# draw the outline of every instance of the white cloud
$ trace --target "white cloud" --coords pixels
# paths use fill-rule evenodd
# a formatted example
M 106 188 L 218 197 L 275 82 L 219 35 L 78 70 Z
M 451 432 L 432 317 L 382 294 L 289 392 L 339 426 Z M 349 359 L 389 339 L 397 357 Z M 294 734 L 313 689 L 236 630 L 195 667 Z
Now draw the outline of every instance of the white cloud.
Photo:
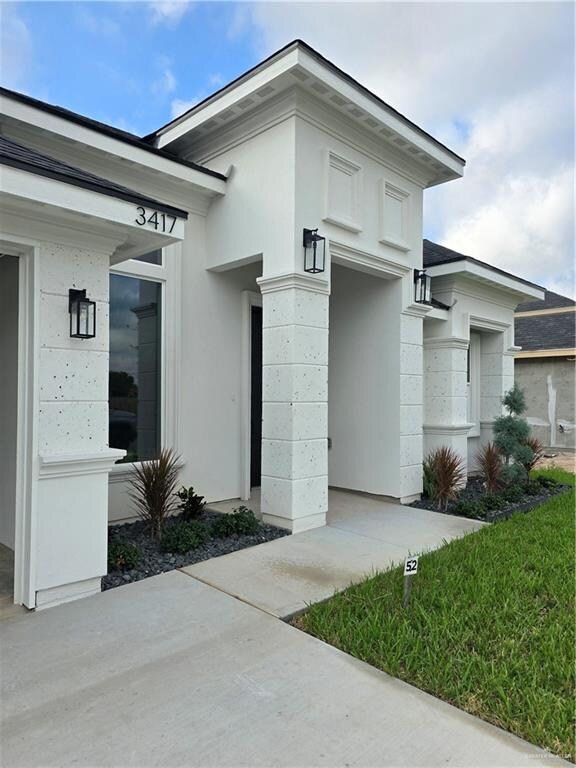
M 152 83 L 151 90 L 155 95 L 162 96 L 170 94 L 174 92 L 177 84 L 176 79 L 168 62 L 163 62 L 161 65 L 161 75 Z
M 499 3 L 256 3 L 249 6 L 259 56 L 263 56 L 299 37 L 468 160 L 464 178 L 428 191 L 425 196 L 425 232 L 429 237 L 532 280 L 571 289 L 574 272 L 573 166 L 574 162 L 574 29 L 572 4 L 555 2 Z M 234 19 L 232 32 L 245 23 L 242 16 Z
M 173 100 L 171 104 L 171 115 L 173 119 L 181 115 L 206 98 L 224 85 L 224 77 L 219 73 L 214 73 L 209 76 L 207 82 L 207 87 L 198 92 L 195 96 L 190 99 L 182 99 L 178 98 Z
M 19 14 L 15 3 L 0 2 L 0 74 L 3 87 L 19 89 L 24 89 L 29 75 L 33 57 L 33 50 L 32 39 L 28 28 Z
M 151 19 L 153 24 L 166 24 L 169 26 L 176 26 L 187 12 L 192 4 L 189 0 L 154 0 L 148 4 L 151 12 Z
M 199 99 L 184 100 L 182 99 L 174 99 L 171 104 L 171 115 L 172 119 L 178 117 L 182 114 L 190 109 L 198 103 Z

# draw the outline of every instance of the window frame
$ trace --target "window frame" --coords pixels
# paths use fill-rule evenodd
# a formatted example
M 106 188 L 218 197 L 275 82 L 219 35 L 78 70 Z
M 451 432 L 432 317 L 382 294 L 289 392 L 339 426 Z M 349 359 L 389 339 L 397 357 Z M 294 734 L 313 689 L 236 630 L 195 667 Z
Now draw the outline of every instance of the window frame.
M 109 274 L 151 281 L 160 284 L 160 350 L 159 361 L 160 369 L 159 382 L 160 386 L 159 407 L 159 425 L 160 447 L 168 446 L 177 451 L 180 443 L 178 428 L 179 379 L 180 363 L 176 338 L 176 330 L 180 313 L 180 295 L 175 288 L 179 283 L 177 277 L 180 271 L 181 257 L 181 243 L 162 248 L 162 265 L 157 265 L 132 259 L 110 266 Z M 117 479 L 129 475 L 136 465 L 142 465 L 143 461 L 116 463 L 111 470 L 111 475 Z
M 481 334 L 475 331 L 471 331 L 468 350 L 469 362 L 469 381 L 467 381 L 467 416 L 468 422 L 472 425 L 468 433 L 468 437 L 475 437 L 480 436 L 480 398 L 481 376 L 480 365 L 481 367 Z

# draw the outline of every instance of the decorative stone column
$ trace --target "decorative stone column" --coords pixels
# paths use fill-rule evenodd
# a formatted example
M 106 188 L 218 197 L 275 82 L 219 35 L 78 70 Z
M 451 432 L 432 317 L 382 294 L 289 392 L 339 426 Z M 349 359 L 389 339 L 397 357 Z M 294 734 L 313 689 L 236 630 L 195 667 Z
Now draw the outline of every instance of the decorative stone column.
M 467 355 L 469 339 L 451 336 L 424 338 L 424 455 L 438 447 L 445 445 L 452 447 L 467 464 L 467 437 L 470 427 L 467 418 Z
M 328 317 L 329 283 L 297 272 L 258 279 L 263 297 L 263 408 L 261 506 L 264 521 L 297 532 L 325 525 L 328 505 L 327 437 L 328 433 Z
M 36 362 L 38 389 L 37 456 L 34 460 L 32 496 L 34 500 L 30 529 L 32 565 L 24 603 L 30 607 L 43 608 L 100 591 L 100 580 L 107 570 L 108 478 L 110 468 L 126 452 L 108 448 L 109 253 L 45 242 L 36 251 L 34 258 L 37 279 L 38 329 Z M 69 331 L 68 292 L 70 288 L 86 289 L 89 297 L 96 302 L 96 337 L 88 339 L 71 338 Z
M 502 399 L 505 393 L 512 388 L 514 381 L 514 355 L 518 348 L 511 343 L 512 327 L 505 331 L 492 333 L 483 333 L 481 337 L 480 388 L 480 405 L 481 443 L 485 444 L 493 439 L 493 427 L 494 421 L 503 412 Z

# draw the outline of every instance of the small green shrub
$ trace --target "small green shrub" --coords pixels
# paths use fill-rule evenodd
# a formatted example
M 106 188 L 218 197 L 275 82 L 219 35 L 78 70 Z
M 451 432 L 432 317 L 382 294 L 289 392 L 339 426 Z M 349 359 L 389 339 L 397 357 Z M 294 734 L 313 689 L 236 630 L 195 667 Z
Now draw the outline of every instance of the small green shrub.
M 503 491 L 501 495 L 507 502 L 514 503 L 520 502 L 524 496 L 524 492 L 522 488 L 518 486 L 510 486 Z
M 208 532 L 205 525 L 195 522 L 177 521 L 166 527 L 162 536 L 161 543 L 161 551 L 174 553 L 183 554 L 197 548 L 206 542 L 208 538 Z
M 429 456 L 423 461 L 423 495 L 430 499 L 434 499 L 436 492 L 435 488 L 433 467 Z
M 467 500 L 460 500 L 450 509 L 453 514 L 473 519 L 480 519 L 484 517 L 484 509 L 481 503 L 477 501 Z
M 230 514 L 223 514 L 212 523 L 211 530 L 212 535 L 218 538 L 224 538 L 233 535 L 253 535 L 258 531 L 259 523 L 254 515 L 253 511 L 242 505 Z
M 536 481 L 531 480 L 524 485 L 524 493 L 529 496 L 537 496 L 542 494 L 543 487 L 540 483 Z
M 486 511 L 494 511 L 502 509 L 505 506 L 506 502 L 502 496 L 498 494 L 486 493 L 483 498 L 482 496 L 481 503 L 483 507 Z
M 192 520 L 198 518 L 201 514 L 205 506 L 205 502 L 204 497 L 199 495 L 194 492 L 194 489 L 191 485 L 188 489 L 184 485 L 176 495 L 180 501 L 178 507 L 181 511 L 184 518 L 188 520 Z
M 525 467 L 530 465 L 533 460 L 534 453 L 528 442 L 530 435 L 530 426 L 522 415 L 526 410 L 525 398 L 522 390 L 516 384 L 507 392 L 501 401 L 508 414 L 500 416 L 494 421 L 494 443 L 504 459 L 504 466 L 502 470 L 502 478 L 506 486 L 525 482 L 527 478 L 527 471 Z
M 545 489 L 552 490 L 556 489 L 561 484 L 554 479 L 550 477 L 540 475 L 536 477 L 536 482 L 540 487 Z
M 121 540 L 118 540 L 109 542 L 108 549 L 108 570 L 130 570 L 136 567 L 140 561 L 141 557 L 141 550 L 134 544 Z

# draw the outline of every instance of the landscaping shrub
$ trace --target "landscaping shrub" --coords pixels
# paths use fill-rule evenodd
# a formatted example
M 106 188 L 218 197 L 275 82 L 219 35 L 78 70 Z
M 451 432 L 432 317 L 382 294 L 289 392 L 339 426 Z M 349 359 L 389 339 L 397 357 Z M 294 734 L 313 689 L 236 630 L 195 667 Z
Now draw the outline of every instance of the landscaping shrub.
M 166 526 L 161 539 L 161 551 L 174 553 L 183 554 L 197 548 L 206 542 L 208 538 L 208 532 L 205 526 L 199 522 L 191 521 L 178 521 Z
M 111 541 L 108 546 L 108 570 L 130 570 L 136 567 L 140 561 L 142 554 L 139 547 L 131 543 L 120 540 L 115 541 Z
M 504 490 L 501 495 L 504 500 L 511 503 L 515 503 L 521 501 L 524 496 L 524 492 L 522 487 L 516 486 L 510 486 Z
M 423 495 L 428 498 L 433 499 L 435 498 L 435 488 L 433 472 L 433 468 L 429 457 L 423 461 Z
M 211 530 L 212 535 L 219 538 L 223 538 L 233 535 L 253 535 L 258 531 L 259 525 L 253 511 L 242 505 L 230 514 L 224 514 L 212 523 Z
M 544 454 L 544 446 L 535 436 L 529 436 L 523 443 L 530 448 L 532 452 L 532 455 L 529 460 L 525 460 L 523 465 L 528 475 L 535 467 Z
M 560 484 L 558 481 L 551 477 L 549 477 L 542 475 L 536 476 L 535 482 L 542 488 L 549 490 L 553 490 L 557 488 Z
M 542 494 L 543 487 L 540 483 L 535 480 L 534 481 L 530 480 L 529 482 L 524 485 L 524 492 L 529 496 L 537 496 Z
M 192 486 L 188 488 L 182 486 L 181 490 L 177 492 L 177 496 L 180 501 L 178 507 L 181 511 L 184 518 L 190 520 L 198 518 L 201 514 L 205 506 L 205 502 L 204 497 L 195 493 Z
M 502 509 L 505 506 L 506 502 L 502 495 L 498 494 L 490 493 L 486 493 L 482 498 L 480 502 L 486 511 L 494 511 Z
M 491 442 L 482 447 L 475 457 L 479 472 L 485 484 L 486 489 L 490 494 L 499 491 L 503 485 L 503 479 L 502 475 L 503 465 L 502 456 L 495 444 Z
M 149 526 L 151 534 L 158 541 L 161 537 L 163 524 L 167 517 L 175 511 L 177 504 L 175 496 L 175 489 L 180 468 L 180 459 L 172 449 L 162 449 L 158 458 L 134 465 L 129 481 L 131 488 L 129 495 L 135 505 L 137 513 Z
M 453 514 L 473 519 L 481 519 L 484 515 L 484 509 L 481 503 L 477 501 L 465 500 L 460 500 L 450 509 Z
M 504 458 L 504 466 L 501 474 L 505 484 L 522 483 L 527 480 L 527 473 L 525 466 L 531 462 L 533 457 L 533 450 L 527 443 L 530 437 L 530 428 L 526 420 L 521 416 L 526 410 L 524 393 L 515 383 L 513 388 L 505 394 L 502 403 L 508 413 L 497 418 L 494 423 L 494 443 Z
M 432 480 L 431 486 L 433 495 L 430 497 L 437 503 L 439 510 L 446 511 L 449 502 L 457 498 L 459 490 L 465 477 L 464 465 L 459 455 L 451 448 L 447 446 L 441 446 L 430 453 L 424 463 L 424 473 L 428 472 Z

